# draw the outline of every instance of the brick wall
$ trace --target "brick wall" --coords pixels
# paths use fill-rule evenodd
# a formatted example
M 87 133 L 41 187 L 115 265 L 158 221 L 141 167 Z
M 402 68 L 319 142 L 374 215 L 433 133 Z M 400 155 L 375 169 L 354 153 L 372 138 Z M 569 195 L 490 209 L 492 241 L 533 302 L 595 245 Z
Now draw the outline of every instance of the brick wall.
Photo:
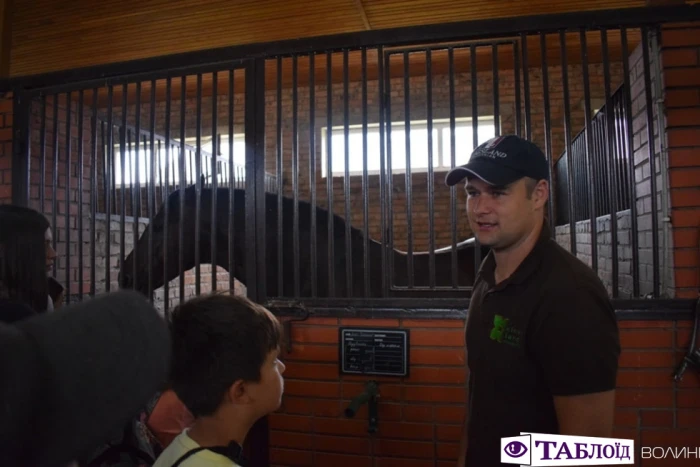
M 467 373 L 464 357 L 463 320 L 357 319 L 313 318 L 306 321 L 292 324 L 292 351 L 285 355 L 285 394 L 282 408 L 270 417 L 271 464 L 276 466 L 343 465 L 372 466 L 410 465 L 415 466 L 452 466 L 457 458 L 461 425 L 465 414 L 464 389 Z M 690 340 L 690 322 L 654 321 L 621 321 L 622 352 L 618 377 L 614 436 L 635 439 L 637 446 L 664 447 L 695 447 L 700 436 L 700 377 L 697 371 L 687 371 L 681 383 L 673 383 L 672 376 Z M 363 407 L 353 419 L 344 418 L 343 412 L 352 398 L 359 394 L 369 377 L 341 375 L 338 370 L 338 325 L 402 327 L 410 330 L 411 375 L 407 378 L 378 378 L 380 391 L 378 433 L 371 437 L 367 432 L 367 406 Z M 694 465 L 695 460 L 673 460 L 678 465 Z M 664 464 L 638 460 L 635 465 L 651 466 Z
M 0 203 L 10 203 L 12 195 L 12 175 L 11 171 L 12 161 L 12 135 L 13 113 L 13 94 L 10 92 L 0 96 L 0 192 Z
M 700 287 L 700 201 L 700 22 L 689 24 L 678 24 L 664 28 L 661 37 L 661 60 L 664 70 L 664 83 L 667 139 L 672 232 L 673 238 L 673 253 L 676 293 L 677 297 L 696 298 Z

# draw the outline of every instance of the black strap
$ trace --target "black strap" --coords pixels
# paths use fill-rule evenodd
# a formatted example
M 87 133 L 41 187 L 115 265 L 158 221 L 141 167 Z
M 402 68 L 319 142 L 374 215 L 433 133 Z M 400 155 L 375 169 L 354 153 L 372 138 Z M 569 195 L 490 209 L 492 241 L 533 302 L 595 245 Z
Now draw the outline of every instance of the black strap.
M 201 447 L 189 450 L 178 459 L 171 467 L 177 467 L 188 458 L 196 453 L 204 450 L 208 450 L 224 456 L 228 458 L 241 467 L 247 467 L 248 461 L 243 455 L 242 449 L 240 445 L 234 441 L 231 441 L 228 446 Z

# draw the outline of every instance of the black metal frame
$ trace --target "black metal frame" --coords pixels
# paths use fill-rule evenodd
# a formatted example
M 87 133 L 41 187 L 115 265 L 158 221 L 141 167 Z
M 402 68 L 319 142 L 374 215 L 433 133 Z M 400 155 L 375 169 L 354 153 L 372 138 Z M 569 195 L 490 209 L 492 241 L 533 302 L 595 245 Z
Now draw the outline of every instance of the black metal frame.
M 521 38 L 546 32 L 563 34 L 569 29 L 592 28 L 656 26 L 661 21 L 687 21 L 700 18 L 700 5 L 684 5 L 666 7 L 625 9 L 497 19 L 403 28 L 222 48 L 39 75 L 6 80 L 0 84 L 0 90 L 13 90 L 15 98 L 13 161 L 13 202 L 27 205 L 29 197 L 29 101 L 45 92 L 64 93 L 106 85 L 110 88 L 137 80 L 143 81 L 181 76 L 194 73 L 216 72 L 226 67 L 245 68 L 246 80 L 246 173 L 254 175 L 251 183 L 246 183 L 247 203 L 246 209 L 247 227 L 246 237 L 253 243 L 245 255 L 251 277 L 248 295 L 255 300 L 266 296 L 264 243 L 255 241 L 264 235 L 264 165 L 259 155 L 265 153 L 265 120 L 264 115 L 265 91 L 265 61 L 270 58 L 287 57 L 308 53 L 342 51 L 347 59 L 347 51 L 379 46 L 380 54 L 388 48 L 431 42 L 497 38 L 518 33 Z M 305 305 L 316 309 L 316 313 L 326 310 L 336 315 L 372 308 L 370 315 L 387 312 L 393 316 L 412 316 L 425 312 L 432 318 L 438 315 L 463 317 L 454 299 L 449 300 L 452 305 L 442 306 L 439 299 L 428 300 L 423 308 L 420 301 L 411 299 L 408 305 L 397 299 L 382 299 L 381 304 L 359 299 L 345 304 L 340 300 L 325 303 L 312 301 Z M 684 300 L 614 300 L 620 317 L 630 319 L 657 319 L 662 316 L 684 316 L 691 313 L 693 304 Z M 296 309 L 293 301 L 278 305 L 279 311 Z M 530 113 L 525 109 L 525 133 L 530 134 Z M 646 70 L 647 99 L 650 99 L 649 74 Z M 549 130 L 545 129 L 549 156 Z M 567 138 L 567 149 L 571 151 L 571 143 Z M 530 96 L 526 90 L 526 107 Z M 528 57 L 524 54 L 522 58 L 525 65 Z M 518 111 L 518 130 L 521 123 Z M 655 254 L 654 264 L 659 265 Z M 649 135 L 653 142 L 653 130 Z

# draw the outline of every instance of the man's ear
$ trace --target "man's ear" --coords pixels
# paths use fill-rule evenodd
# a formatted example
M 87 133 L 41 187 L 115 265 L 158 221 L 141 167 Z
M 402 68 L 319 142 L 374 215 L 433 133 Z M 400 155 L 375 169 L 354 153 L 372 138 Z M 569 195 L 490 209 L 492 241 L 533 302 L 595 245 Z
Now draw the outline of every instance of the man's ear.
M 536 208 L 544 208 L 549 198 L 549 185 L 548 181 L 544 180 L 539 180 L 536 185 L 533 191 L 533 199 L 535 202 Z
M 237 380 L 230 386 L 227 392 L 227 397 L 229 402 L 237 405 L 241 405 L 249 403 L 250 399 L 250 393 L 249 389 L 246 384 L 243 380 Z

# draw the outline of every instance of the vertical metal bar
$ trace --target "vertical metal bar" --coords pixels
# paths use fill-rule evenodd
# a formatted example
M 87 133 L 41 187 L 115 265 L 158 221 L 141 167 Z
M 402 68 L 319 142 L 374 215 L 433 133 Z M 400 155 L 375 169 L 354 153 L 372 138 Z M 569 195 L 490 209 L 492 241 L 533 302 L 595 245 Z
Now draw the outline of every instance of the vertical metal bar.
M 317 229 L 316 206 L 316 163 L 315 112 L 316 108 L 315 89 L 315 54 L 310 52 L 309 59 L 309 171 L 311 215 L 310 251 L 311 273 L 311 293 L 312 297 L 316 298 L 318 293 L 317 248 Z
M 515 115 L 516 135 L 521 136 L 523 135 L 522 130 L 521 100 L 520 75 L 520 56 L 519 45 L 517 40 L 513 42 L 514 60 L 514 66 L 513 70 L 514 74 L 515 96 L 515 104 L 516 108 Z
M 283 198 L 284 190 L 283 186 L 284 180 L 283 142 L 282 121 L 282 57 L 277 57 L 277 71 L 276 75 L 277 81 L 277 96 L 276 98 L 277 104 L 276 145 L 277 151 L 277 251 L 277 296 L 281 297 L 284 296 L 284 230 L 283 228 L 284 212 Z
M 493 84 L 493 95 L 494 117 L 494 122 L 495 136 L 500 136 L 501 132 L 500 120 L 499 97 L 499 84 L 498 61 L 498 44 L 492 44 L 492 62 Z
M 350 211 L 350 173 L 349 168 L 350 160 L 349 129 L 349 78 L 348 55 L 348 49 L 343 50 L 343 72 L 344 94 L 344 164 L 345 168 L 344 173 L 344 193 L 345 215 L 345 241 L 346 291 L 347 297 L 353 297 L 352 272 L 352 262 L 351 223 L 352 219 Z
M 448 47 L 448 67 L 449 89 L 449 108 L 450 130 L 450 168 L 456 167 L 456 134 L 455 136 L 456 124 L 455 79 L 454 78 L 455 73 L 454 64 L 454 48 Z M 450 187 L 450 212 L 451 216 L 450 220 L 451 230 L 451 266 L 452 288 L 458 288 L 458 262 L 456 246 L 457 242 L 457 223 L 456 186 Z
M 627 152 L 625 156 L 627 159 L 628 175 L 630 182 L 629 188 L 631 225 L 632 270 L 633 280 L 633 297 L 639 297 L 640 291 L 638 221 L 638 217 L 636 199 L 636 190 L 634 172 L 634 161 L 633 122 L 631 106 L 632 96 L 630 77 L 629 60 L 629 54 L 626 28 L 621 28 L 621 35 L 622 61 L 623 64 L 624 108 L 625 118 L 621 121 L 624 131 L 627 136 Z
M 126 181 L 126 161 L 128 152 L 126 146 L 127 120 L 128 104 L 127 100 L 128 94 L 128 84 L 124 83 L 122 87 L 122 103 L 121 126 L 119 129 L 120 147 L 121 177 L 120 200 L 121 198 L 120 219 L 120 234 L 119 257 L 119 267 L 122 268 L 125 260 L 125 244 L 126 240 L 125 235 L 126 225 L 126 192 L 127 188 Z M 133 187 L 133 179 L 130 175 L 130 179 Z
M 380 195 L 382 203 L 381 218 L 381 224 L 383 243 L 382 287 L 384 296 L 388 296 L 390 286 L 393 282 L 393 214 L 392 205 L 391 142 L 392 121 L 391 116 L 390 73 L 390 54 L 384 54 L 382 46 L 378 50 L 378 73 L 380 100 L 380 110 L 379 114 L 380 124 Z
M 527 33 L 521 33 L 522 49 L 522 57 L 523 79 L 524 95 L 525 117 L 525 137 L 527 140 L 531 140 L 532 136 L 531 111 L 530 104 L 530 95 L 529 72 Z
M 196 126 L 195 177 L 195 191 L 196 195 L 195 204 L 195 243 L 194 247 L 195 269 L 195 293 L 197 297 L 201 294 L 201 252 L 200 250 L 202 217 L 201 214 L 202 172 L 202 151 L 201 147 L 202 127 L 202 73 L 197 73 L 196 101 Z
M 293 246 L 294 252 L 293 256 L 294 272 L 294 297 L 300 297 L 300 244 L 299 221 L 299 176 L 298 155 L 299 145 L 298 110 L 298 56 L 294 55 L 292 59 L 292 114 L 292 178 L 294 204 L 293 213 Z
M 332 52 L 328 51 L 326 55 L 327 61 L 327 135 L 327 193 L 328 215 L 327 228 L 328 226 L 328 297 L 334 297 L 335 293 L 335 274 L 334 268 L 335 264 L 334 253 L 335 243 L 334 239 L 333 210 L 333 170 L 332 139 L 333 135 L 332 116 L 333 85 L 332 68 Z
M 659 267 L 659 253 L 658 210 L 657 201 L 656 164 L 654 130 L 653 99 L 651 85 L 649 46 L 649 29 L 646 25 L 641 28 L 642 36 L 643 62 L 645 93 L 645 108 L 647 119 L 646 124 L 647 128 L 648 146 L 647 146 L 650 171 L 651 203 L 652 247 L 653 291 L 653 297 L 659 297 L 660 274 Z M 657 56 L 654 60 L 658 60 Z
M 605 135 L 605 139 L 607 146 L 605 153 L 607 156 L 607 178 L 610 196 L 611 210 L 610 210 L 612 261 L 612 297 L 617 298 L 619 294 L 619 279 L 618 272 L 619 268 L 618 247 L 617 196 L 617 183 L 615 175 L 617 171 L 614 152 L 614 124 L 613 103 L 610 93 L 610 69 L 608 51 L 607 30 L 603 27 L 600 31 L 601 37 L 602 56 L 604 75 L 605 109 L 605 118 L 606 122 Z
M 139 219 L 141 215 L 141 204 L 140 200 L 141 196 L 141 175 L 140 171 L 141 153 L 140 149 L 141 117 L 141 83 L 139 80 L 136 84 L 135 109 L 135 124 L 134 147 L 131 146 L 131 141 L 128 142 L 130 160 L 135 160 L 134 167 L 135 180 L 132 183 L 132 210 L 133 222 L 132 226 L 133 244 L 133 252 L 134 258 L 138 258 Z M 137 261 L 132 261 L 133 284 L 138 283 L 138 274 Z M 130 157 L 133 153 L 134 158 Z
M 42 92 L 41 99 L 41 111 L 40 142 L 40 178 L 39 195 L 41 210 L 42 214 L 45 210 L 45 196 L 46 174 L 46 95 Z
M 83 188 L 84 166 L 83 144 L 84 130 L 84 125 L 83 121 L 84 115 L 84 90 L 79 90 L 78 107 L 78 146 L 77 150 L 78 158 L 78 174 L 77 191 L 78 211 L 77 219 L 78 241 L 78 279 L 78 297 L 82 302 L 83 296 L 83 285 L 84 281 L 83 264 Z
M 65 185 L 65 219 L 64 226 L 65 230 L 66 252 L 65 261 L 66 259 L 65 278 L 66 287 L 65 294 L 65 304 L 70 303 L 71 293 L 71 257 L 73 253 L 71 247 L 71 230 L 70 226 L 71 196 L 70 188 L 71 170 L 71 154 L 72 150 L 71 125 L 71 92 L 66 92 L 66 135 L 65 173 L 66 180 Z
M 478 81 L 477 76 L 476 46 L 473 44 L 470 45 L 470 70 L 471 78 L 470 82 L 471 88 L 471 103 L 472 125 L 473 149 L 476 149 L 480 143 L 478 135 L 478 98 L 477 85 Z M 474 237 L 475 241 L 474 264 L 474 276 L 475 278 L 478 274 L 482 260 L 481 255 L 481 246 L 475 235 Z M 497 120 L 494 115 L 494 126 Z
M 106 227 L 106 242 L 105 255 L 106 259 L 105 272 L 105 291 L 110 292 L 111 246 L 111 231 L 112 197 L 113 178 L 112 174 L 114 170 L 113 117 L 113 97 L 114 90 L 113 85 L 108 85 L 108 98 L 107 125 L 102 124 L 102 140 L 104 143 L 106 135 L 106 150 L 103 159 L 103 168 L 105 199 L 105 209 L 107 214 Z
M 596 191 L 594 188 L 597 178 L 593 156 L 593 132 L 591 120 L 590 85 L 588 62 L 588 54 L 586 32 L 585 27 L 580 30 L 581 55 L 583 74 L 584 98 L 584 116 L 585 124 L 584 131 L 586 139 L 585 143 L 586 147 L 585 152 L 586 156 L 588 192 L 589 213 L 590 217 L 591 245 L 591 268 L 598 274 L 597 219 L 597 212 L 595 204 Z
M 157 85 L 156 80 L 151 80 L 150 109 L 150 142 L 144 141 L 144 147 L 149 147 L 150 163 L 148 202 L 148 210 L 149 224 L 147 229 L 152 229 L 155 214 L 156 204 L 155 176 L 156 166 L 155 137 L 156 87 Z M 171 77 L 167 77 L 166 81 L 165 110 L 165 127 L 166 167 L 169 167 L 171 155 L 170 132 L 170 109 L 171 87 Z M 154 235 L 148 235 L 148 295 L 149 299 L 153 304 L 153 261 Z M 168 254 L 169 250 L 168 246 L 168 235 L 165 235 L 169 219 L 169 214 L 168 203 L 164 203 L 164 222 L 163 255 L 163 270 L 164 276 L 168 268 Z M 165 297 L 169 294 L 169 285 L 165 276 L 163 285 Z M 169 319 L 169 309 L 165 306 L 164 311 L 165 318 Z M 166 169 L 166 184 L 168 184 L 168 172 Z
M 90 280 L 90 296 L 94 297 L 96 293 L 96 228 L 97 192 L 97 115 L 98 89 L 94 87 L 93 92 L 91 124 L 91 136 L 90 189 L 90 209 L 91 213 L 90 224 L 90 261 L 91 265 Z
M 434 188 L 433 149 L 433 105 L 432 60 L 431 49 L 428 49 L 426 53 L 426 87 L 427 121 L 428 163 L 427 192 L 428 198 L 428 219 L 429 241 L 429 264 L 428 268 L 429 278 L 429 287 L 434 288 L 436 283 L 435 272 L 435 235 L 434 228 L 435 224 L 434 219 Z
M 217 159 L 220 149 L 218 135 L 218 74 L 216 71 L 212 73 L 212 121 L 211 125 L 212 131 L 212 145 L 210 166 L 211 166 L 211 229 L 211 255 L 210 259 L 211 275 L 211 291 L 217 291 L 217 271 L 218 267 L 217 254 L 217 212 L 218 186 Z
M 410 114 L 410 72 L 409 53 L 404 51 L 403 56 L 404 74 L 403 78 L 404 90 L 404 118 L 405 124 L 404 128 L 405 136 L 405 158 L 406 162 L 405 175 L 406 216 L 407 226 L 407 283 L 409 288 L 413 288 L 414 283 L 413 243 L 412 200 L 412 186 L 411 163 L 411 144 L 410 135 L 411 131 Z
M 234 179 L 234 89 L 234 79 L 235 71 L 230 69 L 228 79 L 229 83 L 228 90 L 228 137 L 229 145 L 228 172 L 229 176 L 228 191 L 229 199 L 228 220 L 228 261 L 229 283 L 229 292 L 235 291 L 235 250 L 234 243 L 235 235 L 233 215 L 236 209 L 235 202 L 235 193 L 233 181 Z
M 540 33 L 540 46 L 542 65 L 543 98 L 544 106 L 544 122 L 545 144 L 545 152 L 548 163 L 549 177 L 551 184 L 552 180 L 552 164 L 551 141 L 551 125 L 550 116 L 549 85 L 547 58 L 546 33 Z M 549 207 L 549 221 L 553 226 L 556 221 L 554 220 L 553 198 L 550 192 L 550 198 L 548 203 Z M 552 236 L 555 236 L 555 229 L 552 229 Z
M 59 149 L 58 136 L 59 132 L 58 109 L 59 105 L 58 100 L 58 94 L 54 94 L 52 100 L 54 108 L 53 113 L 53 178 L 52 183 L 53 187 L 52 194 L 52 228 L 57 230 L 58 226 L 57 216 L 58 210 L 58 199 L 57 195 L 58 191 L 58 175 Z M 57 246 L 58 235 L 53 235 L 53 249 L 56 250 Z M 57 273 L 58 261 L 54 261 L 53 268 L 53 276 L 55 277 Z M 107 247 L 107 258 L 109 262 L 109 241 Z M 108 224 L 108 238 L 110 228 Z M 106 291 L 110 291 L 108 287 Z M 110 270 L 108 266 L 107 271 Z M 23 141 L 21 139 L 17 141 Z
M 184 245 L 185 201 L 185 186 L 187 182 L 185 157 L 186 153 L 185 147 L 186 129 L 186 87 L 187 75 L 181 76 L 180 93 L 180 101 L 181 105 L 180 112 L 180 152 L 179 156 L 180 174 L 180 194 L 179 199 L 180 203 L 179 208 L 180 210 L 178 218 L 179 239 L 178 243 L 179 253 L 178 274 L 180 279 L 179 283 L 180 303 L 185 302 L 185 280 L 184 257 Z
M 569 94 L 568 69 L 565 30 L 560 30 L 560 36 L 561 64 L 563 89 L 564 109 L 564 126 L 566 150 L 566 155 L 568 164 L 568 168 L 567 172 L 569 189 L 567 191 L 567 195 L 569 210 L 570 238 L 571 244 L 571 253 L 575 256 L 577 255 L 576 238 L 576 223 L 574 215 L 574 195 L 571 193 L 574 188 L 574 177 L 573 173 L 575 165 L 575 161 L 573 159 L 571 137 L 570 109 Z
M 370 287 L 371 273 L 369 251 L 369 194 L 368 171 L 368 120 L 367 57 L 367 49 L 362 47 L 361 54 L 361 72 L 362 94 L 362 133 L 363 137 L 362 146 L 363 168 L 362 188 L 363 196 L 363 245 L 364 297 L 370 297 Z

